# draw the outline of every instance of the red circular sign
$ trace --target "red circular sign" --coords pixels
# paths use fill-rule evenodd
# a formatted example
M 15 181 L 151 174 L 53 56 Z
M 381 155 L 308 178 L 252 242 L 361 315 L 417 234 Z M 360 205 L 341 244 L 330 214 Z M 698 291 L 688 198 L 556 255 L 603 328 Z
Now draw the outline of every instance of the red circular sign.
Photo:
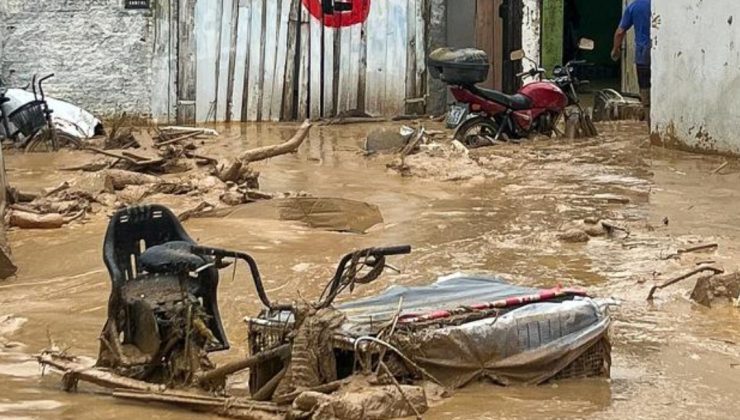
M 346 27 L 361 23 L 367 20 L 369 13 L 371 0 L 302 0 L 303 5 L 306 7 L 312 16 L 321 21 L 324 26 L 335 28 Z

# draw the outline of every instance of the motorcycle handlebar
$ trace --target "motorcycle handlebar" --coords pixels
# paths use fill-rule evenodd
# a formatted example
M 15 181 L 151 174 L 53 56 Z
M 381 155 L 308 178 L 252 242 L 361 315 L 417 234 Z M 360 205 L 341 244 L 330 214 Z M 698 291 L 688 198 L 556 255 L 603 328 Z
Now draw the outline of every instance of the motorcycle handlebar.
M 54 72 L 45 76 L 40 79 L 39 80 L 39 84 L 40 84 L 48 79 L 49 79 L 55 76 Z
M 377 254 L 386 256 L 395 255 L 403 255 L 411 253 L 411 245 L 401 245 L 403 246 L 383 247 L 379 248 L 375 248 L 369 253 L 373 254 Z
M 259 270 L 259 269 L 255 260 L 247 253 L 216 248 L 195 245 L 191 247 L 191 252 L 197 255 L 221 258 L 227 258 L 240 259 L 247 263 L 257 292 L 260 299 L 264 306 L 273 309 L 277 307 L 271 303 L 266 293 Z
M 531 68 L 533 69 L 516 74 L 515 77 L 520 78 L 525 76 L 528 75 L 533 77 L 539 74 L 543 74 L 546 73 L 546 70 L 542 68 Z

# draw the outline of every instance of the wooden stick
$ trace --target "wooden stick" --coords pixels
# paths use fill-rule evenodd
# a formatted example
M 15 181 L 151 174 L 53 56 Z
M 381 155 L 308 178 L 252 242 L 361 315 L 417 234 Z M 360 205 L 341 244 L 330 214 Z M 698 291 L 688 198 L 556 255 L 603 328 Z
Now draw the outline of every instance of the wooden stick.
M 699 251 L 716 248 L 719 246 L 717 243 L 711 243 L 709 244 L 705 244 L 687 248 L 678 249 L 677 253 L 681 254 L 694 252 Z
M 389 377 L 393 384 L 399 392 L 404 400 L 412 410 L 418 420 L 422 420 L 422 416 L 405 393 L 400 385 L 389 369 L 382 360 L 379 363 L 380 366 L 385 372 Z
M 86 210 L 83 209 L 78 211 L 78 212 L 68 216 L 63 216 L 63 220 L 65 224 L 69 223 L 82 217 L 86 214 Z
M 46 352 L 36 357 L 41 365 L 51 367 L 64 372 L 75 380 L 80 380 L 111 389 L 121 388 L 152 392 L 160 391 L 165 388 L 161 385 L 151 384 L 146 382 L 124 377 L 98 368 L 86 366 L 79 363 L 74 359 L 60 356 L 62 355 Z
M 245 163 L 254 162 L 289 153 L 296 151 L 306 138 L 312 126 L 309 120 L 306 120 L 301 126 L 293 137 L 284 143 L 277 145 L 267 146 L 245 151 L 239 156 L 239 160 Z
M 387 335 L 389 337 L 393 336 L 393 334 L 397 325 L 398 320 L 399 320 L 402 309 L 403 299 L 403 295 L 399 299 L 398 306 L 397 310 L 393 318 L 392 322 L 391 327 Z M 378 359 L 381 362 L 383 362 L 387 349 L 387 347 L 383 346 L 380 352 Z M 380 368 L 380 363 L 376 370 L 376 376 L 379 372 Z
M 169 391 L 144 393 L 124 389 L 113 391 L 113 396 L 117 398 L 166 403 L 196 407 L 210 411 L 217 411 L 224 410 L 228 414 L 228 409 L 259 410 L 277 413 L 284 413 L 288 409 L 272 404 L 262 403 L 244 399 L 226 398 L 206 398 L 196 394 L 192 395 L 188 395 L 184 393 L 177 393 Z
M 729 165 L 729 161 L 725 161 L 724 163 L 714 170 L 713 169 L 712 174 L 719 174 L 720 171 Z
M 217 368 L 199 376 L 196 381 L 202 385 L 206 385 L 210 383 L 221 381 L 227 376 L 262 363 L 274 357 L 278 357 L 284 360 L 291 356 L 291 348 L 290 344 L 285 344 L 275 348 L 262 352 L 242 360 L 230 363 Z
M 669 280 L 660 285 L 656 285 L 652 287 L 647 298 L 648 301 L 652 301 L 654 294 L 657 290 L 662 289 L 671 285 L 705 271 L 711 271 L 716 274 L 720 274 L 724 273 L 724 270 L 711 266 L 701 266 L 687 273 L 677 277 Z
M 364 123 L 368 123 L 387 122 L 389 119 L 382 117 L 347 117 L 345 118 L 338 118 L 329 120 L 321 121 L 318 125 L 322 126 L 341 125 L 360 124 Z
M 215 208 L 213 205 L 207 202 L 203 201 L 194 208 L 186 210 L 178 215 L 178 219 L 183 222 L 209 208 Z
M 158 157 L 146 156 L 135 153 L 131 151 L 126 150 L 121 152 L 122 155 L 130 158 L 136 160 L 139 165 L 143 164 L 146 162 L 154 160 L 162 160 L 162 159 Z
M 168 132 L 185 132 L 187 133 L 195 131 L 200 131 L 206 134 L 212 136 L 216 136 L 220 134 L 217 131 L 212 129 L 199 127 L 199 128 L 192 127 L 174 126 L 169 126 L 165 127 L 162 127 L 160 132 L 170 131 Z
M 44 194 L 44 197 L 48 197 L 58 192 L 68 189 L 70 186 L 69 182 L 65 181 L 66 182 L 62 182 L 58 187 L 53 188 Z
M 611 236 L 612 231 L 616 231 L 616 230 L 625 232 L 628 238 L 631 234 L 631 232 L 627 229 L 604 221 L 602 221 L 601 224 L 607 231 Z
M 418 132 L 414 139 L 404 146 L 401 152 L 401 157 L 402 161 L 414 150 L 424 137 L 425 131 L 422 127 Z
M 32 208 L 19 204 L 11 204 L 8 206 L 11 210 L 15 210 L 17 211 L 30 213 L 37 214 L 43 214 L 42 212 Z
M 89 151 L 118 159 L 126 161 L 132 164 L 136 165 L 140 163 L 136 160 L 126 156 L 112 152 L 93 147 L 89 146 L 82 149 Z
M 257 401 L 266 401 L 270 399 L 274 393 L 278 386 L 285 376 L 288 370 L 288 363 L 280 371 L 258 390 L 253 394 L 252 393 L 252 398 Z
M 206 161 L 210 164 L 217 164 L 218 160 L 214 158 L 208 156 L 200 155 L 186 150 L 185 155 L 186 157 L 192 159 L 202 160 Z
M 156 147 L 161 147 L 177 143 L 186 140 L 190 139 L 199 135 L 203 134 L 203 131 L 196 131 L 198 132 L 193 132 L 173 139 L 161 142 L 156 144 Z

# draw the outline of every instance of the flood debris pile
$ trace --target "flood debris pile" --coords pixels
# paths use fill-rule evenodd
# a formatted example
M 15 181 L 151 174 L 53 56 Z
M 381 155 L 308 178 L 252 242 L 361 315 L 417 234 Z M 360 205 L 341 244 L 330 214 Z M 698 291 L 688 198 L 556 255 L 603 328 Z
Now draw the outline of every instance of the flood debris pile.
M 725 274 L 718 274 L 700 277 L 697 281 L 695 286 L 691 294 L 691 299 L 700 304 L 709 307 L 716 305 L 731 304 L 740 308 L 740 272 Z
M 28 229 L 48 229 L 57 228 L 74 221 L 82 219 L 87 213 L 95 211 L 95 204 L 100 204 L 96 195 L 88 191 L 73 187 L 67 182 L 63 182 L 58 186 L 47 190 L 39 194 L 19 191 L 13 188 L 9 188 L 7 196 L 9 205 L 6 215 L 6 226 Z
M 630 230 L 611 221 L 607 220 L 600 220 L 591 216 L 580 221 L 567 223 L 562 226 L 560 231 L 557 235 L 557 239 L 566 243 L 583 243 L 588 242 L 591 238 L 596 237 L 620 238 L 624 239 L 628 238 L 631 234 Z
M 443 181 L 462 181 L 485 177 L 496 178 L 504 175 L 491 165 L 485 165 L 478 162 L 470 150 L 457 140 L 445 141 L 439 141 L 438 137 L 445 133 L 438 131 L 426 130 L 423 126 L 413 129 L 403 126 L 392 144 L 397 144 L 397 147 L 385 149 L 395 154 L 392 161 L 387 164 L 388 168 L 406 177 L 416 177 L 432 179 Z M 368 151 L 380 144 L 391 142 L 385 138 L 375 139 L 371 134 L 366 142 L 366 147 Z M 386 137 L 393 133 L 384 132 Z
M 104 244 L 104 257 L 112 282 L 107 319 L 100 336 L 100 351 L 95 367 L 82 364 L 79 359 L 53 348 L 38 356 L 39 363 L 63 371 L 63 388 L 72 392 L 80 380 L 112 389 L 114 396 L 130 400 L 161 402 L 235 418 L 386 419 L 422 415 L 436 399 L 475 381 L 488 380 L 499 385 L 540 384 L 557 379 L 609 375 L 611 363 L 608 330 L 611 321 L 605 302 L 589 298 L 582 289 L 563 288 L 539 289 L 511 285 L 500 278 L 454 274 L 427 286 L 406 287 L 394 286 L 380 294 L 361 299 L 339 301 L 340 296 L 377 280 L 386 268 L 386 257 L 411 253 L 410 246 L 363 249 L 346 254 L 316 301 L 272 302 L 266 293 L 256 261 L 247 253 L 198 245 L 193 241 L 170 210 L 161 206 L 137 206 L 118 211 L 110 221 Z M 247 318 L 249 356 L 217 367 L 208 354 L 229 348 L 217 304 L 218 270 L 240 261 L 246 263 L 263 308 L 257 316 Z M 239 372 L 249 371 L 249 396 L 227 386 Z M 520 331 L 539 331 L 523 336 Z
M 11 189 L 10 226 L 22 228 L 57 228 L 72 221 L 81 220 L 88 214 L 140 203 L 150 199 L 167 200 L 167 197 L 180 197 L 191 206 L 181 213 L 183 220 L 211 209 L 273 198 L 273 194 L 259 191 L 259 172 L 254 168 L 253 163 L 295 151 L 307 137 L 312 124 L 305 122 L 294 136 L 283 143 L 245 151 L 230 159 L 217 159 L 199 153 L 199 145 L 204 143 L 203 136 L 214 136 L 216 131 L 208 129 L 180 127 L 170 127 L 134 130 L 114 123 L 108 136 L 101 145 L 86 144 L 84 150 L 103 158 L 64 170 L 86 173 L 102 181 L 102 188 L 93 191 L 75 187 L 71 181 L 39 194 Z

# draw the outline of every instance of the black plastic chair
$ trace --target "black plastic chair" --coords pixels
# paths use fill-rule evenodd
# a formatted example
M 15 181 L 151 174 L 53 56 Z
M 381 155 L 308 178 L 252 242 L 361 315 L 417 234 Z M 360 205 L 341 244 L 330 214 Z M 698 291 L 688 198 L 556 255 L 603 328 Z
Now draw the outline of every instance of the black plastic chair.
M 181 241 L 197 245 L 186 232 L 175 215 L 166 207 L 159 205 L 142 205 L 119 210 L 110 221 L 105 238 L 103 256 L 111 278 L 114 301 L 121 302 L 122 290 L 126 283 L 135 280 L 145 280 L 146 276 L 141 276 L 142 270 L 139 260 L 141 253 L 148 248 L 174 241 Z M 217 292 L 219 279 L 218 270 L 214 267 L 209 267 L 199 273 L 197 281 L 198 287 L 193 292 L 196 297 L 202 299 L 203 306 L 209 316 L 208 326 L 220 344 L 209 347 L 208 351 L 217 351 L 229 349 L 229 344 L 222 323 L 218 307 Z M 123 325 L 118 325 L 118 330 L 124 332 L 124 343 L 131 342 L 131 337 L 127 337 L 127 332 Z M 120 321 L 117 314 L 109 314 L 110 318 Z

